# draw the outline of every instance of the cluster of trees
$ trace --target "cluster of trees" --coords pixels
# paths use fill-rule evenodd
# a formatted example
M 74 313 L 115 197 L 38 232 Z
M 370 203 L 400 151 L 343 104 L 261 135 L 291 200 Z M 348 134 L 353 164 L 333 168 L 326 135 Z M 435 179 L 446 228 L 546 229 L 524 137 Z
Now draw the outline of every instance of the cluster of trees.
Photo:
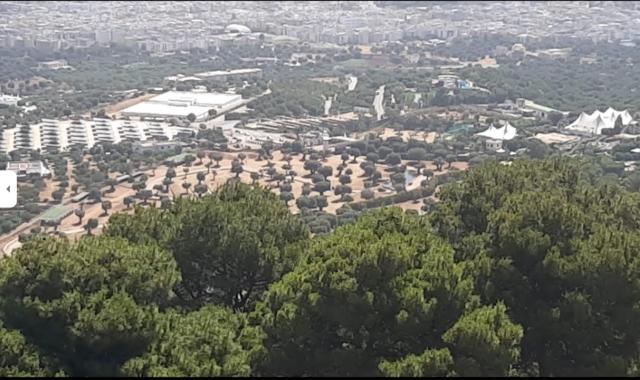
M 105 376 L 381 376 L 609 376 L 637 375 L 640 331 L 634 322 L 639 317 L 636 305 L 640 298 L 637 247 L 640 242 L 640 196 L 613 185 L 594 186 L 581 175 L 582 161 L 556 158 L 539 161 L 518 160 L 510 166 L 490 164 L 470 170 L 460 182 L 443 187 L 440 202 L 429 216 L 419 216 L 391 207 L 363 214 L 356 223 L 347 223 L 328 234 L 311 238 L 302 218 L 290 214 L 282 201 L 266 189 L 234 182 L 201 199 L 178 199 L 166 209 L 137 208 L 134 215 L 114 214 L 103 236 L 84 237 L 78 243 L 34 234 L 15 254 L 0 261 L 1 374 L 5 376 L 38 375 Z M 348 206 L 340 214 L 349 216 Z
M 507 98 L 525 97 L 562 110 L 579 112 L 591 110 L 595 107 L 605 109 L 609 106 L 634 109 L 640 105 L 634 97 L 628 97 L 629 93 L 634 91 L 632 84 L 639 79 L 636 72 L 630 69 L 640 58 L 638 50 L 605 42 L 595 43 L 591 40 L 572 37 L 561 37 L 550 39 L 529 40 L 525 44 L 526 49 L 531 52 L 542 49 L 565 47 L 572 48 L 571 52 L 566 60 L 557 60 L 530 56 L 520 57 L 495 56 L 495 48 L 501 46 L 510 49 L 515 43 L 522 43 L 518 36 L 501 33 L 497 34 L 471 38 L 456 38 L 445 44 L 434 47 L 419 47 L 411 43 L 405 44 L 410 53 L 421 54 L 420 65 L 428 60 L 433 61 L 430 65 L 436 66 L 441 63 L 435 57 L 447 57 L 473 62 L 488 55 L 496 58 L 501 67 L 484 69 L 479 66 L 469 66 L 460 70 L 459 75 L 491 90 L 492 94 L 464 91 L 454 97 L 438 95 L 432 98 L 432 105 L 444 105 L 500 102 Z M 385 50 L 389 54 L 398 54 L 401 49 L 394 49 L 391 43 Z M 595 58 L 596 62 L 592 64 L 584 64 L 581 59 L 586 56 Z M 424 55 L 426 51 L 434 57 L 427 60 Z M 427 92 L 426 88 L 419 92 Z
M 439 117 L 435 117 L 428 115 L 408 114 L 410 115 L 400 115 L 390 120 L 390 125 L 398 129 L 405 130 L 416 130 L 437 132 L 441 134 L 454 125 L 451 121 Z
M 109 178 L 111 174 L 123 175 L 155 167 L 170 156 L 181 153 L 181 147 L 173 151 L 136 150 L 131 142 L 126 141 L 116 144 L 104 143 L 95 146 L 88 150 L 90 157 L 85 156 L 87 152 L 78 147 L 72 147 L 69 152 L 69 156 L 74 164 L 73 175 L 78 185 L 72 189 L 76 193 L 80 191 L 89 191 L 109 186 L 113 187 Z
M 251 102 L 248 106 L 254 110 L 254 117 L 299 116 L 307 115 L 316 116 L 322 116 L 324 113 L 324 100 L 322 96 L 331 96 L 338 91 L 338 87 L 330 84 L 304 79 L 282 77 L 274 80 L 269 87 L 272 92 Z
M 217 128 L 211 128 L 209 129 L 202 129 L 198 130 L 196 137 L 199 141 L 199 146 L 203 148 L 210 149 L 226 149 L 228 140 L 224 135 L 221 129 Z
M 598 61 L 593 64 L 581 64 L 579 55 L 572 55 L 565 61 L 528 57 L 519 64 L 510 62 L 502 63 L 499 68 L 489 68 L 469 67 L 461 70 L 460 74 L 493 92 L 500 91 L 506 92 L 506 97 L 512 99 L 524 97 L 561 110 L 576 112 L 591 111 L 595 108 L 603 110 L 610 106 L 619 109 L 637 109 L 640 105 L 635 97 L 627 96 L 633 89 L 633 83 L 640 79 L 636 71 L 630 69 L 628 59 L 638 60 L 637 52 L 632 58 L 626 53 L 615 59 L 608 55 L 598 55 Z
M 336 100 L 332 104 L 332 110 L 337 113 L 353 112 L 355 107 L 369 108 L 373 110 L 373 102 L 376 90 L 387 81 L 393 79 L 393 74 L 388 71 L 384 71 L 386 75 L 382 73 L 382 70 L 342 70 L 346 74 L 350 73 L 358 77 L 356 88 L 352 91 L 346 93 L 346 89 L 339 93 Z
M 522 43 L 521 38 L 517 34 L 501 33 L 479 36 L 472 38 L 463 37 L 455 38 L 446 44 L 440 45 L 433 47 L 429 47 L 430 53 L 436 56 L 452 58 L 458 58 L 462 61 L 469 61 L 473 62 L 486 56 L 494 56 L 495 48 L 499 46 L 505 47 L 509 49 L 516 43 Z M 528 40 L 525 44 L 526 49 L 530 51 L 562 47 L 571 47 L 578 56 L 584 56 L 597 52 L 606 52 L 618 57 L 625 48 L 615 44 L 604 43 L 596 44 L 590 39 L 580 38 L 569 36 L 557 36 L 552 39 L 534 39 Z M 500 56 L 496 57 L 499 64 L 510 61 L 509 57 Z
M 352 112 L 355 107 L 371 108 L 376 91 L 382 84 L 386 85 L 385 100 L 386 105 L 391 106 L 390 97 L 393 92 L 396 100 L 400 106 L 413 107 L 419 105 L 413 103 L 413 97 L 407 96 L 407 89 L 411 89 L 420 93 L 429 91 L 432 73 L 427 71 L 416 72 L 412 71 L 381 69 L 368 66 L 364 68 L 340 68 L 336 71 L 332 65 L 323 65 L 311 70 L 286 71 L 282 70 L 272 74 L 274 78 L 272 89 L 276 86 L 282 91 L 279 98 L 268 96 L 255 102 L 257 111 L 262 111 L 265 107 L 263 103 L 274 109 L 281 103 L 288 100 L 287 105 L 303 102 L 297 97 L 301 91 L 307 93 L 304 98 L 316 97 L 321 99 L 313 101 L 316 113 L 307 112 L 312 115 L 322 115 L 324 110 L 321 95 L 332 96 L 337 93 L 337 97 L 332 103 L 331 113 L 339 113 Z M 347 92 L 344 76 L 341 76 L 341 87 L 315 81 L 308 81 L 312 77 L 321 75 L 335 76 L 337 71 L 341 75 L 352 74 L 358 77 L 357 87 L 352 91 Z M 278 112 L 264 113 L 257 113 L 258 116 L 265 116 L 288 115 L 283 109 L 278 109 Z M 289 113 L 297 116 L 295 111 L 299 108 L 295 105 L 293 109 L 288 109 Z M 307 82 L 314 82 L 313 86 Z M 304 109 L 309 109 L 301 104 Z
M 400 137 L 391 137 L 383 140 L 371 134 L 367 139 L 353 143 L 348 147 L 337 147 L 334 153 L 339 155 L 343 162 L 335 168 L 323 164 L 319 153 L 306 151 L 300 144 L 287 144 L 282 147 L 287 163 L 291 160 L 292 154 L 303 153 L 304 169 L 309 172 L 304 176 L 313 182 L 302 187 L 301 196 L 295 199 L 296 206 L 303 211 L 317 210 L 321 213 L 328 205 L 327 192 L 331 191 L 341 197 L 334 202 L 353 202 L 351 183 L 353 174 L 364 179 L 364 188 L 361 194 L 367 205 L 358 209 L 371 208 L 422 198 L 431 194 L 424 195 L 420 192 L 405 194 L 406 171 L 408 166 L 415 168 L 418 175 L 423 174 L 429 178 L 433 178 L 433 171 L 425 169 L 427 160 L 433 160 L 437 172 L 451 168 L 451 164 L 456 160 L 456 152 L 462 151 L 464 145 L 440 143 L 433 144 L 411 139 L 407 143 Z M 292 201 L 287 175 L 292 179 L 301 173 L 291 173 L 289 163 L 283 165 L 284 173 L 278 173 L 272 162 L 268 162 L 266 172 L 272 181 L 278 181 L 281 191 L 283 200 Z M 396 195 L 374 200 L 375 194 L 374 189 L 383 178 L 381 170 L 388 172 Z M 346 165 L 348 161 L 355 163 L 359 157 L 365 157 L 360 162 L 361 173 L 356 173 Z M 322 222 L 322 227 L 317 230 L 329 230 L 329 224 Z M 387 168 L 379 170 L 379 164 L 386 164 Z M 256 172 L 254 181 L 260 176 Z M 337 181 L 330 179 L 335 176 Z
M 426 95 L 425 103 L 431 106 L 449 106 L 463 104 L 478 104 L 503 103 L 507 98 L 507 91 L 503 90 L 500 88 L 496 88 L 490 93 L 472 89 L 458 90 L 459 89 L 450 90 L 442 88 L 438 88 Z
M 18 198 L 17 203 L 19 207 L 15 209 L 5 209 L 0 211 L 0 234 L 8 233 L 21 224 L 32 219 L 37 215 L 41 213 L 44 207 L 40 205 L 39 193 L 43 190 L 45 186 L 44 182 L 40 180 L 41 181 L 33 181 L 33 183 L 18 183 Z
M 457 142 L 440 141 L 430 144 L 425 141 L 418 140 L 412 138 L 405 142 L 402 137 L 396 136 L 391 136 L 384 139 L 371 134 L 367 139 L 355 142 L 350 144 L 349 148 L 336 148 L 336 154 L 341 154 L 343 161 L 348 160 L 350 156 L 354 159 L 362 156 L 366 158 L 366 162 L 361 163 L 361 167 L 366 173 L 368 165 L 370 167 L 377 163 L 384 163 L 388 165 L 390 171 L 399 172 L 405 172 L 401 160 L 410 160 L 408 164 L 416 168 L 420 175 L 420 170 L 425 167 L 424 161 L 433 161 L 440 170 L 444 167 L 445 163 L 449 164 L 457 160 L 456 154 L 464 152 L 465 144 Z
M 53 180 L 58 181 L 58 189 L 54 190 L 51 194 L 52 199 L 48 200 L 59 203 L 63 198 L 69 185 L 69 179 L 67 172 L 68 160 L 60 155 L 54 153 L 52 154 L 48 154 L 42 157 L 52 171 L 53 173 Z M 35 152 L 37 154 L 32 155 L 32 159 L 40 159 L 39 153 Z
M 146 51 L 119 51 L 117 55 L 107 49 L 96 48 L 87 53 L 75 55 L 69 52 L 64 53 L 65 59 L 76 69 L 72 71 L 62 71 L 46 72 L 47 77 L 59 83 L 65 83 L 78 90 L 101 89 L 106 92 L 113 91 L 124 91 L 133 88 L 143 89 L 161 84 L 164 77 L 180 73 L 191 74 L 207 70 L 228 68 L 230 64 L 234 66 L 238 63 L 227 62 L 226 56 L 222 54 L 215 60 L 210 60 L 208 52 L 200 50 L 195 50 L 189 54 L 177 54 L 169 56 L 157 57 Z M 184 65 L 180 62 L 187 62 L 189 65 Z
M 337 227 L 356 222 L 360 216 L 362 212 L 352 209 L 351 203 L 344 203 L 340 208 L 336 209 L 335 214 L 325 212 L 313 209 L 305 208 L 301 209 L 300 216 L 309 229 L 312 234 L 317 235 L 328 234 Z
M 633 247 L 638 236 L 638 193 L 629 193 L 614 185 L 591 186 L 583 174 L 584 163 L 558 158 L 540 162 L 515 162 L 507 169 L 496 164 L 471 171 L 463 183 L 443 189 L 440 196 L 442 202 L 433 219 L 438 231 L 458 248 L 460 257 L 473 257 L 489 266 L 479 269 L 488 280 L 485 284 L 486 299 L 502 299 L 511 309 L 514 320 L 526 327 L 522 348 L 522 367 L 531 368 L 541 375 L 616 375 L 635 374 L 637 366 L 637 334 L 627 318 L 635 318 L 633 304 L 638 297 L 633 268 L 637 263 L 637 256 Z
M 610 157 L 605 155 L 596 155 L 592 156 L 588 156 L 584 158 L 586 163 L 583 170 L 585 176 L 593 185 L 619 185 L 624 187 L 633 192 L 640 192 L 640 172 L 636 170 L 629 171 L 625 170 L 625 164 Z
M 0 116 L 10 126 L 27 122 L 32 123 L 43 117 L 62 117 L 98 109 L 108 103 L 114 103 L 124 99 L 123 92 L 136 88 L 142 91 L 134 96 L 140 96 L 149 87 L 162 87 L 169 89 L 169 84 L 164 82 L 165 77 L 179 73 L 188 75 L 205 71 L 244 67 L 251 64 L 241 63 L 238 53 L 251 49 L 224 49 L 215 53 L 217 58 L 211 59 L 211 52 L 195 48 L 187 54 L 181 54 L 159 57 L 144 51 L 137 51 L 119 46 L 112 46 L 111 49 L 96 47 L 80 50 L 71 49 L 57 52 L 46 52 L 33 49 L 0 49 L 0 92 L 19 94 L 28 97 L 29 102 L 36 104 L 38 109 L 27 114 L 19 113 L 19 109 L 12 107 L 0 110 Z M 38 62 L 64 58 L 75 70 L 39 71 L 34 70 Z M 255 85 L 245 88 L 242 92 L 243 96 L 255 96 L 266 89 L 266 81 L 260 81 Z M 274 53 L 269 47 L 262 56 L 290 54 L 279 47 Z M 223 83 L 227 87 L 232 86 L 241 87 L 243 83 Z M 38 82 L 29 81 L 36 77 L 45 79 Z M 209 88 L 213 90 L 218 87 L 210 84 Z
M 405 191 L 399 192 L 390 196 L 373 198 L 373 196 L 362 202 L 350 204 L 353 210 L 359 211 L 387 206 L 408 201 L 415 201 L 417 204 L 419 200 L 433 195 L 437 184 L 444 184 L 447 180 L 452 178 L 451 176 L 443 175 L 444 176 L 434 177 L 438 180 L 430 181 L 425 181 L 424 185 L 416 189 L 409 191 Z M 427 211 L 427 208 L 423 206 L 423 210 Z
M 98 76 L 102 82 L 84 86 L 86 82 L 90 81 L 89 76 L 84 74 L 83 63 L 97 59 L 101 59 L 100 63 L 104 64 L 109 60 L 113 63 L 121 59 L 126 61 L 127 57 L 106 55 L 94 49 L 90 49 L 83 54 L 73 50 L 62 52 L 50 53 L 27 49 L 23 51 L 19 49 L 12 49 L 0 55 L 0 64 L 3 68 L 0 72 L 0 83 L 7 87 L 5 92 L 18 93 L 23 97 L 27 97 L 30 103 L 36 104 L 38 108 L 34 111 L 24 114 L 18 114 L 12 119 L 7 119 L 6 124 L 16 123 L 21 124 L 26 122 L 31 123 L 37 122 L 39 118 L 69 116 L 74 112 L 83 112 L 102 104 L 119 100 L 117 94 L 112 94 L 109 89 L 104 89 L 112 82 L 106 79 L 113 77 L 103 71 L 107 65 L 101 66 L 103 70 L 94 68 L 92 74 Z M 67 59 L 79 68 L 78 76 L 79 82 L 72 82 L 75 73 L 60 71 L 38 71 L 34 70 L 38 62 L 52 59 Z M 15 86 L 13 85 L 15 80 L 22 80 Z M 63 78 L 69 78 L 69 82 L 64 81 Z M 131 87 L 121 88 L 129 91 Z M 35 77 L 43 80 L 34 81 Z
M 139 152 L 132 149 L 131 143 L 126 142 L 118 145 L 110 144 L 97 145 L 90 149 L 91 157 L 85 157 L 85 153 L 80 147 L 73 147 L 69 153 L 71 159 L 75 166 L 73 170 L 73 176 L 77 183 L 71 186 L 72 195 L 76 195 L 82 191 L 89 191 L 88 198 L 94 202 L 100 202 L 106 216 L 112 205 L 110 201 L 102 201 L 102 196 L 106 193 L 113 193 L 118 182 L 112 174 L 120 175 L 133 173 L 134 169 L 145 170 L 150 166 L 155 174 L 155 165 L 161 162 L 169 155 L 174 153 L 166 151 L 145 151 Z M 67 174 L 67 159 L 58 153 L 49 153 L 43 157 L 55 173 L 54 180 L 59 181 L 59 189 L 52 192 L 53 202 L 60 202 L 64 196 L 69 185 Z M 131 179 L 133 189 L 137 191 L 136 196 L 145 202 L 153 196 L 153 192 L 146 189 L 147 174 L 143 174 L 135 182 Z M 75 209 L 75 213 L 79 220 L 78 225 L 82 224 L 84 213 L 83 208 Z M 90 220 L 83 226 L 89 231 L 97 226 L 97 220 Z M 135 197 L 126 197 L 123 202 L 129 207 L 135 203 Z M 40 157 L 38 152 L 32 151 L 31 159 L 36 159 Z M 96 168 L 91 167 L 91 162 L 95 163 Z M 186 156 L 192 158 L 191 163 L 196 158 L 192 156 Z
M 310 232 L 316 235 L 326 234 L 343 225 L 355 223 L 363 213 L 370 209 L 378 208 L 412 200 L 416 203 L 420 203 L 421 197 L 423 202 L 422 211 L 429 212 L 432 208 L 432 203 L 429 198 L 424 198 L 433 194 L 436 183 L 445 183 L 449 179 L 455 178 L 453 176 L 443 175 L 438 177 L 436 181 L 425 181 L 424 186 L 414 190 L 401 192 L 388 196 L 382 196 L 376 197 L 375 192 L 369 188 L 363 189 L 361 195 L 366 201 L 351 203 L 344 203 L 337 209 L 335 214 L 331 214 L 321 210 L 323 208 L 327 206 L 326 196 L 319 195 L 311 196 L 301 196 L 296 202 L 301 211 L 300 215 L 309 228 Z M 412 209 L 406 212 L 413 212 Z
M 0 210 L 0 234 L 8 233 L 21 224 L 31 219 L 37 215 L 43 210 L 43 206 L 41 206 L 39 194 L 45 187 L 45 183 L 40 177 L 34 177 L 18 183 L 18 191 L 17 208 Z M 0 154 L 0 168 L 5 169 L 6 164 L 9 160 L 20 159 L 21 153 L 15 150 L 11 155 Z M 31 159 L 38 159 L 40 153 L 32 152 Z

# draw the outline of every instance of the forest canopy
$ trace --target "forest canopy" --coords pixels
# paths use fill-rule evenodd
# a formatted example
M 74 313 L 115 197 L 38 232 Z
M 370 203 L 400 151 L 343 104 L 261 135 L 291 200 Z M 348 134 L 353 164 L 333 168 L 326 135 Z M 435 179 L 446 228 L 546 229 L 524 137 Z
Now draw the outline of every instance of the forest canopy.
M 115 214 L 103 235 L 83 237 L 78 243 L 35 234 L 11 256 L 0 260 L 0 375 L 139 376 L 545 376 L 621 376 L 638 374 L 639 302 L 640 195 L 613 184 L 596 184 L 585 174 L 583 161 L 563 157 L 541 160 L 515 160 L 510 167 L 492 162 L 470 169 L 459 182 L 443 186 L 433 212 L 420 216 L 391 207 L 363 213 L 355 223 L 344 225 L 327 234 L 311 236 L 299 216 L 290 214 L 284 202 L 264 188 L 231 183 L 200 199 L 182 199 L 164 209 L 138 207 L 133 215 Z

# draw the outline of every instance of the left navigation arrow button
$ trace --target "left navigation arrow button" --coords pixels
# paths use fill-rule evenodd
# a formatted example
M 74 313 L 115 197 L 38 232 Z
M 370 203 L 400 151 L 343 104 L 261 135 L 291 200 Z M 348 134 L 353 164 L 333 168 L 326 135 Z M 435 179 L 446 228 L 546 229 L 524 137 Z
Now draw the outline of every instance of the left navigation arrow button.
M 4 189 L 7 191 L 0 191 L 0 208 L 12 208 L 16 206 L 17 202 L 17 176 L 15 172 L 5 170 L 0 172 L 0 189 Z

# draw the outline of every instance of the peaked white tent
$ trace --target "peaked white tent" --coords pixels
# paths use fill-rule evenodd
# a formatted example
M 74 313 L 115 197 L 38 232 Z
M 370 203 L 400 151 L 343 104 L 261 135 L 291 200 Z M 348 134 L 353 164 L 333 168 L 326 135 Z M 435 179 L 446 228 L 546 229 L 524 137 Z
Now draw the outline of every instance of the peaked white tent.
M 507 122 L 503 127 L 496 128 L 492 125 L 486 130 L 482 132 L 477 133 L 476 136 L 484 137 L 495 140 L 510 140 L 517 136 L 517 130 Z
M 621 117 L 621 120 L 623 125 L 627 125 L 631 123 L 632 121 L 632 117 L 627 110 L 622 111 L 618 111 L 610 107 L 603 113 L 605 118 L 606 119 L 607 119 L 614 123 L 617 118 L 617 117 Z
M 614 128 L 617 118 L 620 118 L 623 126 L 629 125 L 633 120 L 631 116 L 627 110 L 622 111 L 618 111 L 610 107 L 605 112 L 595 111 L 591 114 L 581 113 L 575 121 L 566 127 L 567 129 L 592 134 L 601 134 L 603 129 Z

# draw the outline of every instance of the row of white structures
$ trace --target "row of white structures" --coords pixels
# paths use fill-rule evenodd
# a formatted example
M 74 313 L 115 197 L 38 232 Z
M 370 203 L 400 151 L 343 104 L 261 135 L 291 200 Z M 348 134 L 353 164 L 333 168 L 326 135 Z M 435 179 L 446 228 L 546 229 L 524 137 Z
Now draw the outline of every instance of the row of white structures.
M 568 132 L 575 132 L 582 135 L 598 135 L 602 134 L 604 129 L 610 129 L 614 128 L 617 120 L 619 119 L 622 126 L 634 125 L 638 123 L 633 119 L 628 110 L 619 111 L 609 107 L 606 111 L 602 112 L 596 109 L 592 114 L 581 113 L 575 121 L 564 128 Z M 490 140 L 499 141 L 511 140 L 517 136 L 517 129 L 506 122 L 504 126 L 497 128 L 492 125 L 487 129 L 479 133 L 476 133 L 476 136 L 484 137 Z
M 566 127 L 569 130 L 587 134 L 591 134 L 595 135 L 602 134 L 602 129 L 610 129 L 615 127 L 616 120 L 619 118 L 622 126 L 634 124 L 634 121 L 628 110 L 619 111 L 609 107 L 606 111 L 602 112 L 596 109 L 592 114 L 581 113 L 575 121 Z
M 97 144 L 104 143 L 118 143 L 125 141 L 171 140 L 179 134 L 192 135 L 194 130 L 190 128 L 172 126 L 167 123 L 129 120 L 116 120 L 96 118 L 90 120 L 63 120 L 43 119 L 41 123 L 33 125 L 24 125 L 2 131 L 2 138 L 0 142 L 0 152 L 7 153 L 19 149 L 44 151 L 51 150 L 65 151 L 72 146 L 79 146 L 85 148 L 90 148 Z

